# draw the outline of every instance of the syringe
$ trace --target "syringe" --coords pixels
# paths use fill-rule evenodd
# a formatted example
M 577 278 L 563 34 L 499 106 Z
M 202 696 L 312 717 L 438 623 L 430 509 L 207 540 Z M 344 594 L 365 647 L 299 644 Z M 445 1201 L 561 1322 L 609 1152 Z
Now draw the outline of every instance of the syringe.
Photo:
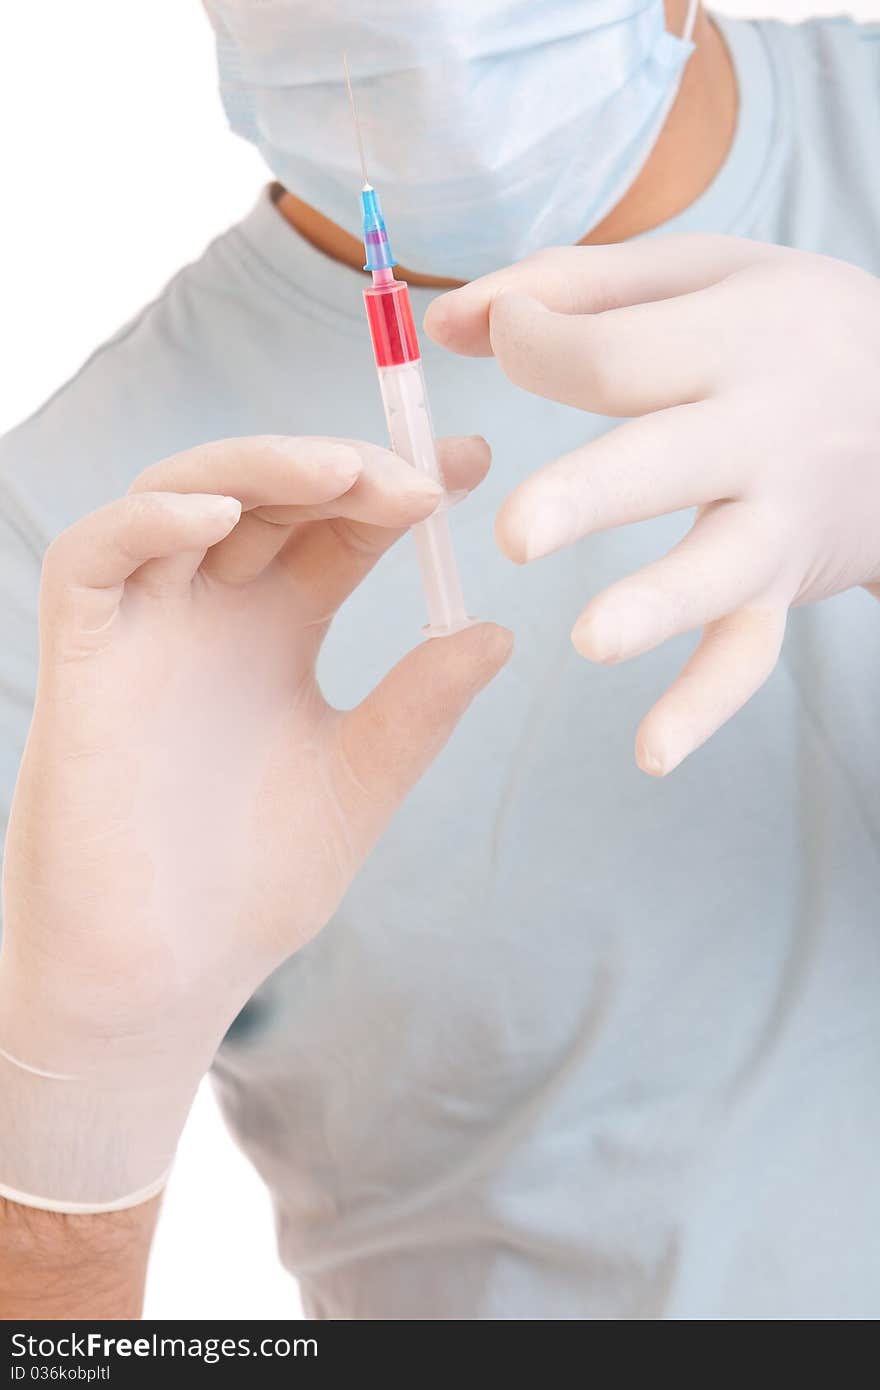
M 449 497 L 438 461 L 419 348 L 407 283 L 393 278 L 394 260 L 377 192 L 367 178 L 360 131 L 347 61 L 343 60 L 359 148 L 364 185 L 361 194 L 365 265 L 372 275 L 372 284 L 363 294 L 390 441 L 393 451 L 444 487 L 444 497 L 431 517 L 412 526 L 427 603 L 429 622 L 424 632 L 430 637 L 450 635 L 473 622 L 466 610 L 448 520 Z

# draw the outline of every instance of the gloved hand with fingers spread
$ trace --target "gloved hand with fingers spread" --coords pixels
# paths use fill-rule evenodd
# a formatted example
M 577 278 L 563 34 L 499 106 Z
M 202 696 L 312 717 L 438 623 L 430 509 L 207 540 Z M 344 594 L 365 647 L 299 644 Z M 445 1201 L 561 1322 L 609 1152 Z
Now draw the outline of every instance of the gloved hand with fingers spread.
M 588 604 L 571 633 L 576 650 L 595 662 L 619 662 L 648 651 L 678 633 L 703 628 L 703 637 L 678 679 L 644 719 L 637 737 L 637 758 L 643 770 L 660 775 L 670 771 L 742 706 L 775 668 L 789 608 L 863 585 L 877 595 L 880 572 L 880 282 L 858 268 L 824 257 L 725 237 L 677 236 L 603 247 L 572 247 L 548 251 L 440 297 L 430 306 L 424 327 L 438 342 L 461 354 L 494 354 L 511 381 L 531 392 L 593 412 L 634 418 L 540 470 L 509 495 L 497 518 L 498 545 L 515 562 L 533 561 L 595 532 L 695 506 L 698 515 L 688 536 L 665 557 L 611 586 Z
M 4 876 L 5 933 L 0 961 L 0 1195 L 63 1212 L 109 1210 L 146 1200 L 162 1186 L 195 1088 L 233 1018 L 262 979 L 325 925 L 358 868 L 409 790 L 433 760 L 475 694 L 497 673 L 510 651 L 510 634 L 486 623 L 419 646 L 356 708 L 344 714 L 327 706 L 315 678 L 316 658 L 334 613 L 399 532 L 432 512 L 438 487 L 384 449 L 349 441 L 261 438 L 220 442 L 162 461 L 141 475 L 129 496 L 90 516 L 59 537 L 46 555 L 41 598 L 41 659 L 35 711 L 11 813 Z M 450 487 L 472 488 L 489 465 L 483 441 L 446 441 L 442 455 Z

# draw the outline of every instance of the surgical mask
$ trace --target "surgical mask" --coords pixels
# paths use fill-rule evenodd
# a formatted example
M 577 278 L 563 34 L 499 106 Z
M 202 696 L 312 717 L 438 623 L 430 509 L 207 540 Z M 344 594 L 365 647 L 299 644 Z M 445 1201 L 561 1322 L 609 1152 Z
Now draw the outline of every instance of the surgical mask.
M 232 129 L 256 145 L 283 186 L 353 235 L 358 235 L 360 174 L 355 136 L 344 85 L 342 54 L 347 52 L 355 85 L 371 181 L 380 192 L 393 248 L 401 264 L 424 273 L 468 280 L 547 246 L 576 243 L 598 224 L 633 184 L 659 135 L 690 55 L 696 0 L 692 1 L 682 38 L 667 33 L 662 0 L 319 0 L 203 0 L 217 35 L 221 93 Z

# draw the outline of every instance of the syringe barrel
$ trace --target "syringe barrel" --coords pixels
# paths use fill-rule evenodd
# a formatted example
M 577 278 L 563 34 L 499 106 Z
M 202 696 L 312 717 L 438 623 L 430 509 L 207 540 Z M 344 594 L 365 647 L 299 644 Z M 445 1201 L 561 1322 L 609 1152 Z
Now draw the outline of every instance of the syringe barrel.
M 421 472 L 443 485 L 444 480 L 439 466 L 421 362 L 418 358 L 392 366 L 379 366 L 378 373 L 389 436 L 392 449 Z M 468 625 L 470 621 L 465 607 L 446 510 L 442 509 L 413 527 L 422 579 L 427 601 L 429 620 L 428 635 L 447 635 Z
M 394 280 L 392 272 L 374 272 L 374 285 L 364 291 L 364 300 L 376 365 L 380 368 L 418 360 L 420 353 L 408 289 L 406 282 Z M 388 276 L 387 280 L 379 280 L 383 274 Z

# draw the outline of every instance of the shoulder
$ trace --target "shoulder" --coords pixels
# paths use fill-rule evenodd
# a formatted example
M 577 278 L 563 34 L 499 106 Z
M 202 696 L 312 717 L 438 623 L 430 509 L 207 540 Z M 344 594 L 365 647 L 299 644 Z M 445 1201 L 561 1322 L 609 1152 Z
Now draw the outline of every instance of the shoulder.
M 108 488 L 112 495 L 125 490 L 121 473 L 115 464 L 124 434 L 124 420 L 132 418 L 133 398 L 152 374 L 149 349 L 143 350 L 161 306 L 152 304 L 89 356 L 80 369 L 31 415 L 0 438 L 0 522 L 15 516 L 36 542 L 47 543 L 56 532 L 104 500 Z
M 766 55 L 770 68 L 773 97 L 772 138 L 776 173 L 771 194 L 752 233 L 762 238 L 850 260 L 875 274 L 880 273 L 880 184 L 876 178 L 877 152 L 880 147 L 880 23 L 861 24 L 843 15 L 791 24 L 773 20 L 749 21 L 746 27 Z
M 135 476 L 149 463 L 218 432 L 218 401 L 223 401 L 229 364 L 229 322 L 235 312 L 234 267 L 224 244 L 229 233 L 209 247 L 203 258 L 180 271 L 153 300 L 89 356 L 77 372 L 34 413 L 0 439 L 0 520 L 16 512 L 22 525 L 43 545 L 72 521 L 125 492 Z
M 880 21 L 860 22 L 848 15 L 838 14 L 829 16 L 820 16 L 797 22 L 789 22 L 773 19 L 758 19 L 749 22 L 763 34 L 774 50 L 796 56 L 826 54 L 832 61 L 836 58 L 880 61 Z
M 774 20 L 753 21 L 763 38 L 775 64 L 784 73 L 792 99 L 797 107 L 828 116 L 836 112 L 863 119 L 880 119 L 880 22 L 860 23 L 845 15 L 814 18 L 794 25 Z

